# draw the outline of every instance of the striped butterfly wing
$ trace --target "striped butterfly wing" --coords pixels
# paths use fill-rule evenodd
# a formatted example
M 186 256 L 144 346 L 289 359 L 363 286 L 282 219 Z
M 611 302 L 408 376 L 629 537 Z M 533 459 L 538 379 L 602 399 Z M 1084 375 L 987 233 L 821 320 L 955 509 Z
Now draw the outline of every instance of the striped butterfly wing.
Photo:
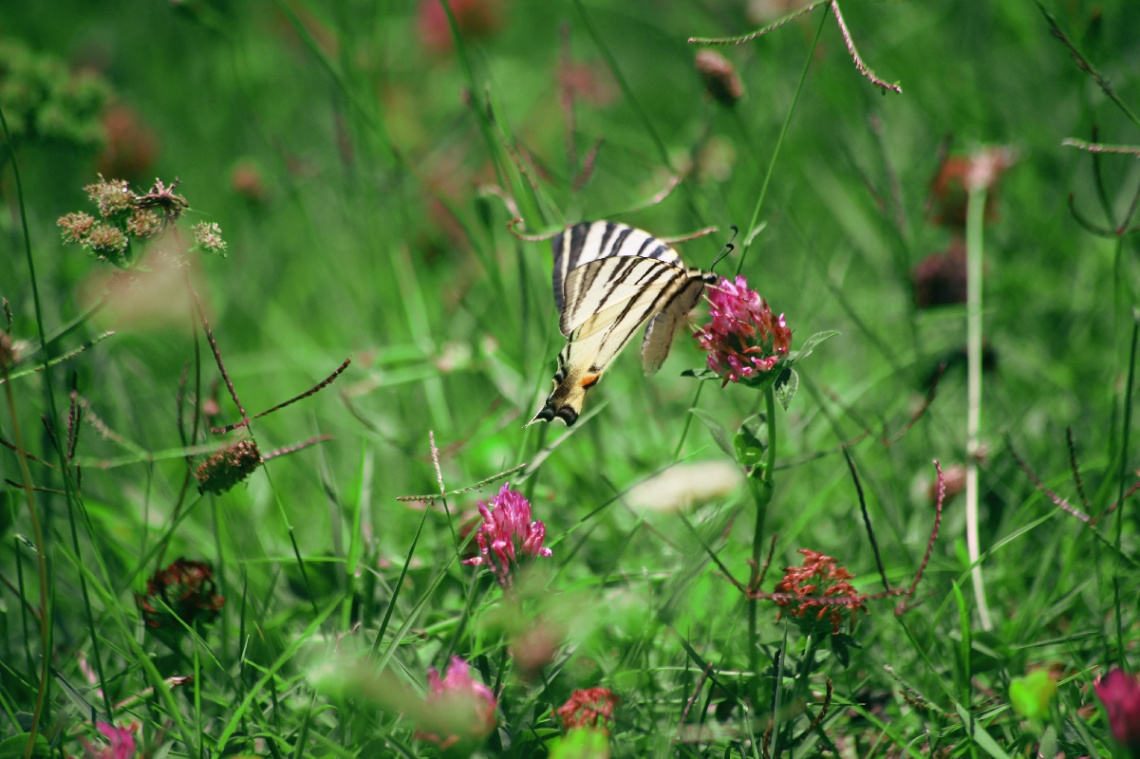
M 595 260 L 613 257 L 631 257 L 652 258 L 685 269 L 684 265 L 678 253 L 667 245 L 644 231 L 625 225 L 600 221 L 580 223 L 568 229 L 552 240 L 554 260 L 553 279 L 553 288 L 556 305 L 561 315 L 564 311 L 564 285 L 570 272 Z M 563 331 L 563 335 L 569 337 L 569 332 Z
M 641 351 L 642 367 L 647 376 L 656 373 L 663 364 L 668 355 L 677 329 L 699 302 L 706 284 L 712 284 L 714 277 L 691 277 L 682 290 L 668 305 L 650 319 L 642 343 Z
M 677 325 L 699 299 L 705 284 L 714 280 L 713 275 L 685 267 L 675 250 L 639 229 L 607 222 L 583 223 L 568 230 L 554 242 L 556 299 L 560 308 L 560 331 L 570 339 L 558 358 L 559 367 L 554 378 L 555 388 L 532 422 L 561 418 L 568 426 L 575 422 L 581 410 L 586 391 L 600 379 L 603 372 L 643 325 L 651 322 L 642 346 L 643 366 L 648 374 L 658 369 L 667 355 Z

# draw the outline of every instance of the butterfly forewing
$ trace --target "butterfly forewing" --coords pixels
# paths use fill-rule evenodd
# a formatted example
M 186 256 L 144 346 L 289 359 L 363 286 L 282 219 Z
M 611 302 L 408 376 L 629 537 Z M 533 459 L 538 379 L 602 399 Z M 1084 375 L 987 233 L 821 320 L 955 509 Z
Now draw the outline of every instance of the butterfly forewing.
M 560 314 L 560 330 L 569 341 L 558 357 L 559 368 L 554 378 L 555 388 L 531 423 L 559 418 L 572 425 L 580 413 L 586 391 L 600 379 L 604 371 L 643 325 L 650 324 L 642 345 L 642 362 L 647 374 L 657 370 L 666 359 L 676 328 L 698 301 L 706 283 L 714 280 L 711 274 L 685 267 L 676 251 L 642 230 L 610 222 L 580 223 L 553 240 L 554 264 L 553 283 Z
M 669 246 L 642 230 L 613 222 L 597 221 L 577 224 L 553 239 L 552 246 L 554 257 L 553 288 L 556 305 L 560 313 L 564 310 L 564 284 L 570 272 L 593 261 L 613 257 L 631 257 L 652 258 L 684 268 L 679 254 Z

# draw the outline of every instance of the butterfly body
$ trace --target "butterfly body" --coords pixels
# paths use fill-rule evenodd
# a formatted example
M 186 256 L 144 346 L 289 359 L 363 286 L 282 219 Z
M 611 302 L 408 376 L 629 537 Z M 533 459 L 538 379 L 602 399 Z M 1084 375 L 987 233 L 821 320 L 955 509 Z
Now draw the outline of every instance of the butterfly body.
M 556 303 L 560 311 L 559 330 L 569 340 L 558 356 L 558 369 L 554 377 L 555 388 L 531 423 L 559 419 L 571 426 L 579 416 L 587 390 L 599 381 L 607 368 L 640 328 L 648 323 L 641 350 L 643 367 L 647 375 L 658 370 L 667 356 L 675 330 L 699 300 L 705 285 L 716 280 L 712 274 L 686 267 L 674 249 L 643 231 L 614 222 L 584 222 L 567 229 L 552 241 L 554 260 L 553 284 Z

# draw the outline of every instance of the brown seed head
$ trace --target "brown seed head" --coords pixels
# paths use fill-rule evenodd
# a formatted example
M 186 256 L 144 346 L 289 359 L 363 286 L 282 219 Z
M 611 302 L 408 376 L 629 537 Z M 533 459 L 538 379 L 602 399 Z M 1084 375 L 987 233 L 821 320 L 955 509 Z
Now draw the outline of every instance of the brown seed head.
M 744 90 L 740 79 L 735 70 L 733 64 L 720 54 L 711 50 L 701 50 L 696 54 L 695 63 L 698 72 L 701 76 L 707 91 L 716 101 L 731 108 L 743 96 Z

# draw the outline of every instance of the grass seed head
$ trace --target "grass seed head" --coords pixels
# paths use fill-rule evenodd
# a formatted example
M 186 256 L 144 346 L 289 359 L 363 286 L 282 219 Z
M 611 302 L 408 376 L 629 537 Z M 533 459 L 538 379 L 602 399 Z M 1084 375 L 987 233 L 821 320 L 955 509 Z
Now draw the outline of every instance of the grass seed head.
M 208 457 L 195 471 L 195 476 L 199 482 L 199 492 L 221 494 L 243 481 L 261 465 L 262 459 L 258 446 L 252 439 L 244 439 Z

